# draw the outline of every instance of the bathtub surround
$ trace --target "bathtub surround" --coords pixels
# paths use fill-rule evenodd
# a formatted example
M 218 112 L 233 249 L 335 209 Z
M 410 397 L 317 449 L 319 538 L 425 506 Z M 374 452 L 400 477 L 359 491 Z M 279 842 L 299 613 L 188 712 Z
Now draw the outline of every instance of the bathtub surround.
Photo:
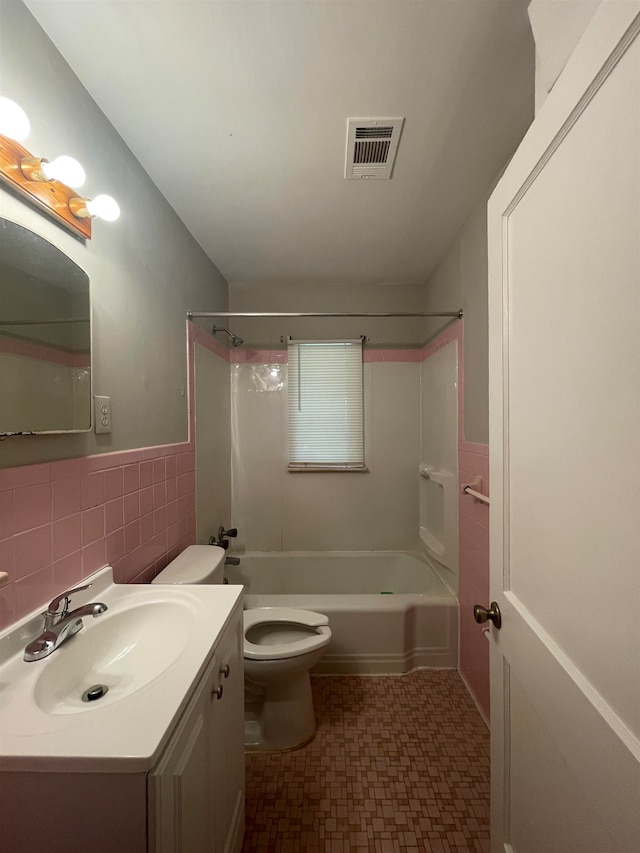
M 459 488 L 480 475 L 480 490 L 488 494 L 488 445 L 465 440 L 465 350 L 468 320 L 451 323 L 421 349 L 365 348 L 363 355 L 365 376 L 365 441 L 368 446 L 370 474 L 356 475 L 317 474 L 287 478 L 285 429 L 286 349 L 253 349 L 249 347 L 225 351 L 232 361 L 233 520 L 240 533 L 238 545 L 248 551 L 301 551 L 420 550 L 418 539 L 418 467 L 420 452 L 420 372 L 421 364 L 452 344 L 458 347 L 457 404 L 458 408 L 457 467 Z M 489 717 L 489 649 L 480 626 L 473 621 L 472 605 L 489 600 L 489 508 L 460 492 L 458 545 L 459 661 L 461 675 L 486 721 Z M 479 246 L 478 229 L 487 220 L 481 216 L 473 224 L 474 246 Z M 379 480 L 369 481 L 379 472 L 378 463 L 384 467 Z M 252 427 L 256 423 L 262 424 L 259 433 Z M 447 571 L 439 570 L 448 583 Z
M 287 470 L 286 413 L 287 365 L 262 353 L 242 356 L 251 360 L 234 363 L 239 350 L 233 350 L 232 381 L 233 524 L 239 529 L 238 547 L 253 551 L 415 550 L 418 546 L 417 468 L 419 433 L 419 363 L 413 350 L 410 361 L 371 361 L 371 355 L 365 356 L 364 373 L 365 405 L 365 461 L 370 473 L 334 473 L 290 474 Z M 390 359 L 398 356 L 385 353 Z
M 451 325 L 426 351 L 421 366 L 420 387 L 421 413 L 420 461 L 419 470 L 420 536 L 422 549 L 434 563 L 450 588 L 458 593 L 458 448 L 459 398 L 458 342 L 457 329 Z

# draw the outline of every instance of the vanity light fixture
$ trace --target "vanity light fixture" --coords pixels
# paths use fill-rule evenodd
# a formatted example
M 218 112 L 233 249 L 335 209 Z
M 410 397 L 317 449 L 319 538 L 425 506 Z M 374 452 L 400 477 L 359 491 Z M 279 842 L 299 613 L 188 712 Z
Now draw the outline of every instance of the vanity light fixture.
M 22 172 L 29 181 L 50 181 L 57 180 L 75 189 L 81 188 L 86 180 L 86 174 L 80 163 L 70 156 L 63 155 L 50 162 L 43 158 L 24 158 L 20 164 Z
M 26 114 L 19 105 L 12 100 L 6 97 L 0 96 L 0 134 L 20 142 L 28 137 L 30 130 L 30 123 Z
M 0 180 L 24 198 L 46 213 L 53 217 L 73 233 L 86 239 L 91 239 L 92 219 L 98 217 L 111 222 L 119 217 L 120 209 L 116 201 L 109 196 L 99 195 L 92 199 L 78 197 L 77 189 L 84 184 L 86 176 L 82 165 L 68 155 L 63 155 L 50 162 L 45 158 L 35 157 L 19 143 L 29 134 L 30 125 L 27 115 L 16 103 L 5 97 L 0 97 Z
M 102 193 L 93 199 L 74 197 L 69 200 L 69 208 L 73 215 L 79 218 L 100 218 L 106 221 L 112 222 L 118 219 L 120 215 L 120 208 L 116 201 L 111 197 Z

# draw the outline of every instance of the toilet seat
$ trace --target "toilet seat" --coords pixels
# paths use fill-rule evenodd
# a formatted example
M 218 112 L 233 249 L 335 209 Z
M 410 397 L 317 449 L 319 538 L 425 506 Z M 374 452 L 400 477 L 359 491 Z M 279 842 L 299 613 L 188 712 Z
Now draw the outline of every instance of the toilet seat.
M 292 658 L 321 648 L 329 643 L 331 635 L 327 616 L 313 611 L 289 608 L 267 607 L 265 608 L 254 608 L 244 611 L 243 619 L 244 639 L 244 657 L 253 660 L 272 660 Z M 266 625 L 279 623 L 299 626 L 314 630 L 309 636 L 292 642 L 269 645 L 252 644 L 247 638 L 247 633 L 251 628 L 262 624 Z

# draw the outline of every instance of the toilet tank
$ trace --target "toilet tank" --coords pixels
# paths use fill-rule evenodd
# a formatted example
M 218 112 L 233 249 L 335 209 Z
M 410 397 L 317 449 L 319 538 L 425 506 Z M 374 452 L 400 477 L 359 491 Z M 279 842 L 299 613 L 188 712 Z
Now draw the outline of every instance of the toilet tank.
M 181 554 L 168 564 L 166 568 L 160 572 L 152 582 L 159 584 L 222 584 L 224 580 L 224 566 L 226 551 L 222 548 L 217 546 L 203 545 L 190 545 Z

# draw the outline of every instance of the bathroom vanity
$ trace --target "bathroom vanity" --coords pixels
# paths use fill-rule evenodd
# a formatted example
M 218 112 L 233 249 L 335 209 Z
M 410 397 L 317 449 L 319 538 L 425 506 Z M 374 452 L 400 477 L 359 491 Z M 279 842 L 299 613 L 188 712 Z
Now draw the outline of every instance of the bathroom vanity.
M 74 597 L 74 604 L 100 600 L 109 606 L 103 617 L 84 620 L 85 628 L 45 660 L 25 663 L 21 647 L 32 637 L 37 618 L 0 636 L 2 707 L 0 719 L 0 837 L 3 849 L 16 853 L 45 849 L 50 853 L 64 853 L 79 844 L 95 853 L 239 853 L 244 827 L 244 765 L 242 615 L 242 588 L 233 586 L 187 587 L 113 584 L 109 568 L 93 576 L 93 588 Z M 86 704 L 81 694 L 95 682 L 109 687 L 102 698 Z

